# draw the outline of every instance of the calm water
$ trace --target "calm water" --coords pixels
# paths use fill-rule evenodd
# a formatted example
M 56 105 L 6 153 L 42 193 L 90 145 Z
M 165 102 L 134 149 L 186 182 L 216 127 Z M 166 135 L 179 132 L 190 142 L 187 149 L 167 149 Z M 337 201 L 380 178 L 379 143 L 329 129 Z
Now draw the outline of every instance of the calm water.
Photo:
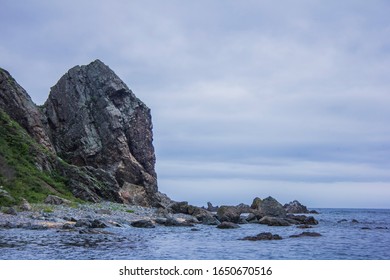
M 321 223 L 313 229 L 299 230 L 295 226 L 285 227 L 271 227 L 255 224 L 241 225 L 241 229 L 227 230 L 217 229 L 213 226 L 196 225 L 197 231 L 193 231 L 189 228 L 157 227 L 153 229 L 125 228 L 109 229 L 111 235 L 96 235 L 80 234 L 76 232 L 57 232 L 53 230 L 24 230 L 18 229 L 0 230 L 0 259 L 385 259 L 390 260 L 390 210 L 346 209 L 318 209 L 322 213 L 314 216 Z M 260 241 L 254 242 L 237 240 L 244 237 L 268 231 L 280 235 L 285 239 L 273 241 Z M 314 231 L 322 234 L 322 237 L 287 238 L 290 234 L 298 234 L 304 231 Z M 352 219 L 356 219 L 360 223 L 351 223 Z M 337 223 L 344 218 L 347 222 Z M 361 229 L 366 227 L 371 229 Z

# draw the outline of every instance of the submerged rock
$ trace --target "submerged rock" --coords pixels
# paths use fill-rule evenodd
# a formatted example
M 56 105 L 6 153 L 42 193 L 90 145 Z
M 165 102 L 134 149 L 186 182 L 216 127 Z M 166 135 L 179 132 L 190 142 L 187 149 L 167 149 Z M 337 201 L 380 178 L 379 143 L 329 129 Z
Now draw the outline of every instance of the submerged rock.
M 313 232 L 302 232 L 302 233 L 295 235 L 291 235 L 290 238 L 308 237 L 318 237 L 323 236 L 319 233 Z
M 240 228 L 240 226 L 236 224 L 231 222 L 225 222 L 227 221 L 223 222 L 217 226 L 217 228 L 222 229 L 233 229 Z
M 263 232 L 255 236 L 248 236 L 241 239 L 240 240 L 256 241 L 265 240 L 281 240 L 282 238 L 281 236 L 277 234 L 273 234 L 269 232 Z
M 154 228 L 155 226 L 151 220 L 137 220 L 139 221 L 135 221 L 131 223 L 131 226 L 139 228 Z
M 289 226 L 291 225 L 287 220 L 283 218 L 275 217 L 265 216 L 258 222 L 261 224 L 265 224 L 269 226 Z

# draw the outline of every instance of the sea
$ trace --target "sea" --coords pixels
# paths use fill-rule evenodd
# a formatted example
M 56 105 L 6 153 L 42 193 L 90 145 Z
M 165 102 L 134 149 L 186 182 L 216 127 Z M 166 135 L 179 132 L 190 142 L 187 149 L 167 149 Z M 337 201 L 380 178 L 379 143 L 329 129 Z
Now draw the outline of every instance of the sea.
M 154 228 L 141 228 L 127 227 L 103 229 L 110 234 L 81 234 L 77 232 L 68 232 L 53 230 L 0 229 L 0 259 L 5 260 L 91 260 L 95 259 L 102 260 L 210 260 L 342 260 L 390 260 L 390 209 L 316 209 L 321 213 L 313 216 L 319 221 L 318 225 L 308 229 L 300 229 L 295 226 L 283 227 L 273 227 L 257 224 L 245 224 L 236 229 L 218 229 L 214 226 L 198 225 L 194 227 L 170 227 L 158 226 Z M 245 237 L 257 235 L 262 232 L 270 232 L 281 236 L 283 240 L 261 241 L 249 241 L 239 240 Z M 318 237 L 310 237 L 290 238 L 289 236 L 301 233 L 305 231 L 316 232 L 322 235 Z

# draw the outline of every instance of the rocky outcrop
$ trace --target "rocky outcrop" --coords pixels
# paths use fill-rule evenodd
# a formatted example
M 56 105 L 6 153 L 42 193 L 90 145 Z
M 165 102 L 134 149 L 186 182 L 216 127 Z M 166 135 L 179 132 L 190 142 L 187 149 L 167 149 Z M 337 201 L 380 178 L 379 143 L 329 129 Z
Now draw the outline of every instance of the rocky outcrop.
M 302 205 L 299 201 L 295 200 L 291 202 L 287 204 L 286 204 L 283 206 L 287 213 L 296 214 L 296 213 L 300 213 L 304 214 L 309 213 L 309 211 L 306 206 Z
M 255 236 L 248 236 L 241 239 L 240 240 L 256 241 L 267 240 L 281 240 L 282 238 L 281 236 L 277 234 L 273 234 L 269 232 L 263 232 Z
M 37 142 L 54 153 L 54 149 L 44 126 L 45 118 L 38 108 L 31 99 L 31 98 L 27 93 L 6 70 L 0 68 L 0 108 L 23 127 Z
M 150 109 L 141 101 L 132 92 L 111 69 L 100 61 L 97 60 L 86 66 L 76 66 L 68 71 L 51 90 L 49 97 L 44 106 L 44 111 L 46 115 L 49 128 L 49 136 L 58 155 L 70 164 L 81 167 L 89 166 L 97 170 L 104 171 L 113 176 L 118 183 L 114 200 L 120 199 L 125 203 L 137 204 L 146 206 L 153 205 L 157 191 L 157 185 L 156 174 L 154 169 L 155 159 L 154 149 L 152 144 L 153 136 Z
M 268 197 L 262 200 L 259 198 L 255 198 L 252 203 L 251 208 L 257 212 L 259 216 L 265 216 L 280 217 L 284 217 L 286 216 L 286 212 L 282 205 L 275 199 L 271 197 Z
M 158 192 L 155 168 L 155 159 L 150 109 L 141 101 L 132 92 L 109 67 L 97 59 L 88 65 L 74 67 L 65 74 L 51 90 L 49 97 L 44 106 L 39 107 L 34 104 L 27 93 L 11 76 L 7 71 L 0 69 L 0 110 L 4 112 L 24 128 L 44 149 L 33 149 L 35 164 L 40 170 L 56 173 L 66 178 L 68 188 L 76 197 L 93 202 L 104 200 L 147 206 L 166 207 L 171 201 L 167 196 Z

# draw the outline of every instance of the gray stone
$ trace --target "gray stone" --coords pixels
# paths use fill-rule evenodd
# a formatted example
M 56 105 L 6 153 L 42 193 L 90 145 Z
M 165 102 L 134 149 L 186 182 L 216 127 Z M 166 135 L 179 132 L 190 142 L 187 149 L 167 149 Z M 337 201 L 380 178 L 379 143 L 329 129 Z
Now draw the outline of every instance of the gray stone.
M 287 204 L 286 204 L 283 206 L 287 213 L 302 213 L 304 214 L 309 213 L 309 212 L 306 206 L 302 205 L 299 201 L 295 200 L 291 202 Z
M 217 217 L 220 222 L 228 222 L 237 223 L 240 221 L 240 217 L 241 213 L 239 209 L 238 209 L 234 206 L 220 206 L 217 212 Z
M 44 106 L 44 110 L 50 130 L 50 137 L 57 154 L 70 163 L 77 166 L 88 166 L 108 172 L 115 178 L 117 185 L 112 185 L 109 199 L 115 201 L 121 200 L 125 203 L 138 204 L 144 206 L 153 206 L 159 201 L 155 196 L 157 189 L 156 173 L 154 169 L 155 159 L 150 109 L 140 100 L 133 93 L 111 69 L 100 61 L 97 60 L 85 66 L 76 66 L 68 71 L 51 90 L 49 97 Z M 138 198 L 133 198 L 134 190 Z
M 22 203 L 20 207 L 20 210 L 25 211 L 31 211 L 32 209 L 32 207 L 27 200 L 23 198 L 22 201 Z
M 286 219 L 277 217 L 265 216 L 258 222 L 261 224 L 265 224 L 269 226 L 289 226 L 291 225 Z
M 248 236 L 241 239 L 240 240 L 256 241 L 267 240 L 281 240 L 282 238 L 281 236 L 277 234 L 273 234 L 269 232 L 264 232 L 254 236 Z
M 47 204 L 58 205 L 63 205 L 61 204 L 70 205 L 71 203 L 72 202 L 68 200 L 60 197 L 58 196 L 52 195 L 48 195 L 44 202 Z
M 131 223 L 131 226 L 139 228 L 154 228 L 155 226 L 151 220 L 137 220 L 139 221 L 135 221 Z
M 294 235 L 291 235 L 290 238 L 308 237 L 318 237 L 323 236 L 319 233 L 313 232 L 302 232 L 302 233 Z

